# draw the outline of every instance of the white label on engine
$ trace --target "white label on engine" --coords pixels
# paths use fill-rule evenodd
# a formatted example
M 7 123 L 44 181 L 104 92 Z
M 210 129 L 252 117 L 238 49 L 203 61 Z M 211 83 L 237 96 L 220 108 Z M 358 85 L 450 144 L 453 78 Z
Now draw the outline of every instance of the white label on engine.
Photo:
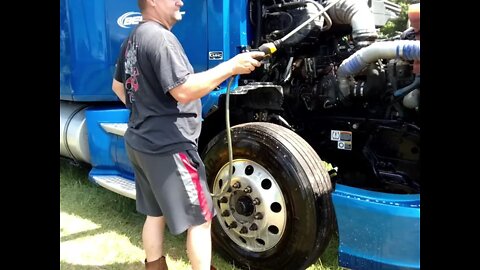
M 331 130 L 331 140 L 334 141 L 352 141 L 352 132 L 348 131 Z
M 337 147 L 338 149 L 347 150 L 351 150 L 352 148 L 352 143 L 348 141 L 338 141 L 337 143 Z
M 351 150 L 352 148 L 352 132 L 348 131 L 332 130 L 331 131 L 331 140 L 333 141 L 337 141 L 337 147 L 338 149 L 347 150 Z
M 340 131 L 338 130 L 331 130 L 331 140 L 334 141 L 339 141 L 340 139 Z

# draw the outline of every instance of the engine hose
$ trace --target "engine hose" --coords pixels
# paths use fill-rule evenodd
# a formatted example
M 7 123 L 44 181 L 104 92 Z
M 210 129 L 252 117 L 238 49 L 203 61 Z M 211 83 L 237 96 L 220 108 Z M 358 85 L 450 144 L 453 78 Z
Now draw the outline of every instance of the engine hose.
M 420 85 L 420 75 L 416 75 L 416 76 L 413 82 L 410 84 L 400 89 L 396 90 L 393 94 L 394 97 L 397 98 L 403 97 L 415 89 Z
M 263 44 L 259 47 L 257 48 L 261 51 L 265 53 L 265 55 L 270 55 L 277 51 L 282 45 L 286 40 L 296 33 L 309 24 L 318 17 L 323 14 L 333 6 L 342 0 L 334 0 L 317 13 L 313 15 L 308 19 L 291 31 L 281 38 L 274 41 Z
M 281 41 L 282 42 L 283 42 L 297 32 L 307 25 L 311 22 L 318 17 L 323 14 L 333 6 L 339 2 L 341 0 L 334 0 L 331 2 L 324 8 L 317 13 L 312 16 L 307 20 L 298 26 L 289 33 L 280 39 Z
M 232 176 L 233 172 L 233 152 L 231 135 L 230 120 L 229 101 L 230 103 L 230 91 L 231 85 L 234 80 L 236 76 L 232 76 L 229 81 L 227 86 L 226 95 L 225 108 L 226 130 L 228 150 L 229 164 L 229 170 L 228 179 L 217 194 L 211 193 L 212 197 L 220 197 L 224 195 L 227 191 L 230 186 Z

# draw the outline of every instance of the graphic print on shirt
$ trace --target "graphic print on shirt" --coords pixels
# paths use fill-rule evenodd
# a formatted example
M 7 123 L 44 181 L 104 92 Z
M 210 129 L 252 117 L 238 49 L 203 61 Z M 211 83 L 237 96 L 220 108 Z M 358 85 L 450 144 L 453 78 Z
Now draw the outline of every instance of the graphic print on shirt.
M 129 39 L 125 54 L 125 70 L 126 78 L 125 85 L 128 99 L 132 104 L 135 100 L 134 93 L 139 89 L 137 78 L 139 74 L 136 66 L 137 62 L 136 48 L 136 44 Z

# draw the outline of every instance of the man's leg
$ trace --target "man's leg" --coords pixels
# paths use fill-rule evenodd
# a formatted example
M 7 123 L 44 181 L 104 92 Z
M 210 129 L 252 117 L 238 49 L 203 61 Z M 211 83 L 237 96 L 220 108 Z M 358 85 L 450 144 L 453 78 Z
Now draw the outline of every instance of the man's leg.
M 190 262 L 192 266 L 192 270 L 210 270 L 211 260 L 211 220 L 200 225 L 193 226 L 188 229 L 187 238 L 187 254 L 189 258 Z
M 142 236 L 143 244 L 146 255 L 147 262 L 155 261 L 156 260 L 163 256 L 163 245 L 165 225 L 165 220 L 164 216 L 158 217 L 147 216 L 146 220 L 143 227 Z

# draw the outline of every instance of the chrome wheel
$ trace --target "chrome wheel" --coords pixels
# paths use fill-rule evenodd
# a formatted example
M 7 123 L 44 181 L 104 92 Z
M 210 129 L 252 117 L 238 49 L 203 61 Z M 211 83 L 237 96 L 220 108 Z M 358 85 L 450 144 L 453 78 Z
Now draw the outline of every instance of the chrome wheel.
M 234 168 L 230 187 L 224 195 L 219 198 L 215 198 L 215 204 L 218 213 L 217 218 L 226 234 L 237 244 L 245 249 L 256 252 L 262 252 L 270 249 L 276 245 L 280 240 L 285 229 L 287 217 L 286 212 L 285 201 L 280 188 L 274 178 L 264 167 L 253 161 L 245 159 L 237 159 L 232 161 Z M 228 179 L 228 162 L 219 171 L 214 181 L 213 192 L 218 193 L 223 185 L 227 183 Z

